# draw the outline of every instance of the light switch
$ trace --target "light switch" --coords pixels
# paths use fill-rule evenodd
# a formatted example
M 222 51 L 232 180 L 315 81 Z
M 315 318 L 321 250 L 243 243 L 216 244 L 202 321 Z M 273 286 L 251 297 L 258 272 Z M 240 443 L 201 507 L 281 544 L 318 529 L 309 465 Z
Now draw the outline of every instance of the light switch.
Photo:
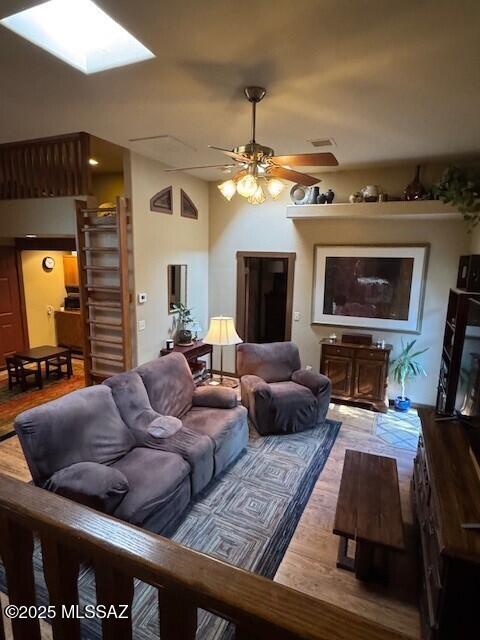
M 143 292 L 137 294 L 137 298 L 138 304 L 143 304 L 147 302 L 147 293 Z
M 137 323 L 138 331 L 142 331 L 145 330 L 146 326 L 146 321 L 144 320 L 138 320 Z
M 293 317 L 294 321 L 299 321 L 300 319 L 300 312 L 296 311 L 295 313 L 294 311 Z

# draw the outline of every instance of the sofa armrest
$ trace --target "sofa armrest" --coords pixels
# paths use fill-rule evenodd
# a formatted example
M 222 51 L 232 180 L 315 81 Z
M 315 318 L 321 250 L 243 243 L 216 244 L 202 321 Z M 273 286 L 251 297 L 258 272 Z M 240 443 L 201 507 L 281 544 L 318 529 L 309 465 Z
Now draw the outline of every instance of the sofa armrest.
M 113 467 L 93 462 L 81 462 L 73 464 L 54 473 L 44 484 L 43 488 L 85 505 L 107 513 L 112 513 L 129 490 L 129 482 L 123 473 Z
M 309 389 L 316 396 L 320 394 L 324 389 L 330 385 L 330 380 L 325 376 L 316 372 L 302 368 L 293 372 L 292 377 L 292 381 Z
M 229 409 L 236 407 L 237 403 L 237 398 L 236 393 L 233 389 L 224 387 L 202 386 L 195 389 L 192 399 L 193 406 Z
M 182 429 L 182 424 L 181 420 L 173 416 L 159 416 L 148 425 L 144 427 L 136 427 L 131 429 L 135 439 L 135 443 L 137 447 L 141 447 L 159 449 L 163 447 L 163 442 L 173 436 Z

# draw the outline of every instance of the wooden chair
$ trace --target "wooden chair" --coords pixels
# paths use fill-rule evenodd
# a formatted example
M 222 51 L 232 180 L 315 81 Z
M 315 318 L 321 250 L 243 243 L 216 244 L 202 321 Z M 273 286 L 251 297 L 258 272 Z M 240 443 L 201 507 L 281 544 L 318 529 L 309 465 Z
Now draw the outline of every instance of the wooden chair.
M 72 376 L 71 358 L 67 355 L 62 355 L 46 360 L 45 364 L 46 376 L 47 380 L 53 372 L 56 376 L 59 380 L 64 374 L 68 377 Z
M 25 361 L 14 356 L 10 356 L 5 358 L 8 374 L 8 381 L 9 389 L 12 391 L 15 385 L 20 384 L 22 391 L 26 391 L 27 389 L 29 376 L 34 376 L 37 387 L 40 386 L 40 381 L 39 376 L 42 374 L 36 369 L 27 367 Z

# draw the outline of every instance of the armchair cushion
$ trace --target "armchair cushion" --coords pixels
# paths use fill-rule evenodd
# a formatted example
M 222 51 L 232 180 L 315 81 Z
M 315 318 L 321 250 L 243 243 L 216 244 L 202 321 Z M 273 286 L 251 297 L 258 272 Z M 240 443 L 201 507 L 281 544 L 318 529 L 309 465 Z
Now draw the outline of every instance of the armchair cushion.
M 80 462 L 59 470 L 44 484 L 44 488 L 48 490 L 85 505 L 110 514 L 114 511 L 129 490 L 129 484 L 125 475 L 118 470 L 106 465 L 93 462 Z
M 309 389 L 316 396 L 327 386 L 329 385 L 329 379 L 325 376 L 316 372 L 302 368 L 292 373 L 292 381 Z
M 196 406 L 218 408 L 229 409 L 234 408 L 237 404 L 237 397 L 235 392 L 233 389 L 222 387 L 204 386 L 196 389 L 193 394 L 193 405 Z
M 239 344 L 237 348 L 237 358 L 236 362 L 237 374 L 241 377 L 248 375 L 256 375 L 261 377 L 268 383 L 290 380 L 292 373 L 296 370 L 300 369 L 301 365 L 298 349 L 292 342 L 276 342 L 265 344 L 247 343 Z

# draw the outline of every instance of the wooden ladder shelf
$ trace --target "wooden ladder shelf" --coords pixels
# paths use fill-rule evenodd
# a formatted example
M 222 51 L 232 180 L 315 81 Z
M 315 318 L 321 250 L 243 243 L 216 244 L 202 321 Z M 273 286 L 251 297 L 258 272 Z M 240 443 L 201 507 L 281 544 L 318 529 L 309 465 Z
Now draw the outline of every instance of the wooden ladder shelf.
M 98 383 L 109 377 L 132 367 L 132 357 L 130 315 L 131 296 L 129 286 L 129 260 L 128 237 L 130 229 L 130 219 L 127 199 L 119 196 L 116 201 L 116 207 L 111 209 L 89 209 L 84 201 L 76 201 L 77 234 L 79 251 L 79 271 L 81 308 L 84 333 L 85 380 L 87 385 Z

